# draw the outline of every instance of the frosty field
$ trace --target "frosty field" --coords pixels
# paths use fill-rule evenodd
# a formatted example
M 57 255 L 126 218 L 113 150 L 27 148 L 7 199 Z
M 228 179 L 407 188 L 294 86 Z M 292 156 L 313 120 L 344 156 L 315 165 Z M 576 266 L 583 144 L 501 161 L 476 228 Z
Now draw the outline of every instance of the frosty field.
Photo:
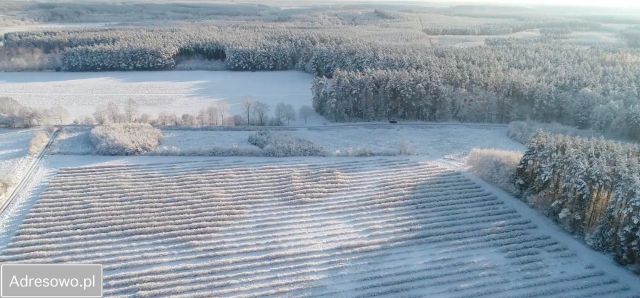
M 5 173 L 9 176 L 9 173 L 15 173 L 19 171 L 29 154 L 29 143 L 36 130 L 30 129 L 19 130 L 11 129 L 0 129 L 0 173 Z M 2 177 L 0 174 L 0 178 L 9 178 L 7 177 Z
M 405 147 L 411 155 L 417 155 L 429 159 L 439 159 L 447 157 L 459 159 L 473 148 L 494 148 L 519 151 L 524 149 L 522 145 L 506 137 L 506 127 L 501 125 L 485 125 L 448 123 L 412 124 L 392 125 L 379 123 L 375 124 L 360 123 L 342 125 L 338 124 L 301 127 L 278 127 L 276 132 L 308 140 L 325 148 L 330 155 L 349 155 L 359 151 L 365 151 L 377 155 L 395 154 L 401 145 Z M 191 130 L 169 129 L 163 130 L 164 137 L 161 146 L 150 154 L 157 155 L 208 155 L 213 149 L 228 150 L 233 148 L 248 149 L 256 147 L 248 143 L 248 137 L 264 127 L 242 130 Z M 65 129 L 53 145 L 52 152 L 56 154 L 93 154 L 93 148 L 89 140 L 89 127 L 70 127 Z
M 36 131 L 35 129 L 26 129 L 22 130 L 8 129 L 0 129 L 0 182 L 9 183 L 10 186 L 18 182 L 21 177 L 22 172 L 27 168 L 32 159 L 29 155 L 29 144 Z M 0 192 L 0 204 L 6 195 Z
M 255 100 L 269 104 L 273 109 L 277 103 L 288 103 L 297 108 L 304 105 L 311 105 L 311 93 L 310 89 L 312 76 L 301 72 L 293 71 L 267 72 L 196 71 L 195 71 L 164 71 L 160 72 L 112 72 L 90 73 L 36 72 L 0 72 L 0 95 L 10 97 L 27 106 L 40 108 L 60 105 L 69 111 L 73 119 L 92 114 L 98 105 L 105 105 L 110 101 L 122 106 L 131 98 L 139 104 L 141 113 L 147 113 L 153 116 L 163 111 L 179 114 L 187 112 L 194 113 L 216 101 L 225 100 L 231 104 L 230 109 L 231 114 L 238 114 L 242 112 L 240 104 L 245 96 L 251 96 Z
M 248 297 L 281 296 L 342 296 L 517 297 L 559 296 L 566 297 L 631 297 L 639 293 L 635 277 L 557 230 L 539 216 L 523 210 L 513 199 L 475 182 L 460 172 L 417 158 L 232 158 L 51 156 L 46 165 L 41 183 L 31 195 L 21 198 L 3 221 L 0 262 L 57 263 L 104 263 L 104 296 L 165 296 L 190 297 L 235 296 Z
M 328 153 L 328 157 L 206 157 L 213 149 L 256 149 L 247 138 L 265 127 L 215 128 L 211 130 L 165 129 L 161 146 L 146 156 L 96 156 L 87 126 L 64 127 L 25 190 L 0 216 L 0 263 L 102 263 L 104 270 L 104 293 L 106 297 L 263 297 L 267 296 L 322 297 L 420 296 L 440 297 L 638 297 L 637 277 L 602 254 L 591 250 L 521 202 L 465 172 L 464 157 L 473 147 L 522 151 L 525 147 L 506 137 L 506 126 L 497 124 L 408 123 L 360 123 L 272 127 L 273 133 L 286 134 L 322 146 Z M 6 147 L 7 157 L 29 142 L 26 136 L 23 141 Z M 378 157 L 351 157 L 353 152 L 368 152 Z M 386 156 L 398 154 L 401 145 L 409 154 L 404 156 Z M 27 131 L 6 131 L 12 138 Z

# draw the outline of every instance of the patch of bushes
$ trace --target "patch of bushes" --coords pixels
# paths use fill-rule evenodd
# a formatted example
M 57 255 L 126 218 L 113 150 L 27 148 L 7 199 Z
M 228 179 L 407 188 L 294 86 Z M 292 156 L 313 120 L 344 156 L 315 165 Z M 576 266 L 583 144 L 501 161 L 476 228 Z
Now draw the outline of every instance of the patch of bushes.
M 495 185 L 513 194 L 517 194 L 517 190 L 513 182 L 515 176 L 516 170 L 522 156 L 521 152 L 493 149 L 473 149 L 469 154 L 466 160 L 467 165 L 470 167 L 470 171 L 482 179 Z
M 30 142 L 29 149 L 29 153 L 32 155 L 37 155 L 42 151 L 49 141 L 49 135 L 47 132 L 43 131 L 38 131 L 31 140 Z
M 161 147 L 154 151 L 149 153 L 149 155 L 166 156 L 217 156 L 221 157 L 238 156 L 247 156 L 252 157 L 259 156 L 263 156 L 263 152 L 261 149 L 253 147 L 246 148 L 244 147 L 230 147 L 232 148 L 217 147 L 195 150 L 181 150 L 180 148 L 172 147 L 165 147 L 161 146 Z
M 0 97 L 0 127 L 24 128 L 42 125 L 58 125 L 64 123 L 69 116 L 68 112 L 60 106 L 55 106 L 51 108 L 43 109 L 32 108 L 24 106 L 12 98 L 6 97 Z
M 299 156 L 326 156 L 327 154 L 324 148 L 310 141 L 279 133 L 273 133 L 269 131 L 260 131 L 249 136 L 248 142 L 262 149 L 265 156 L 276 157 Z
M 335 156 L 346 157 L 369 157 L 379 155 L 387 156 L 391 156 L 395 154 L 384 152 L 377 154 L 372 150 L 368 148 L 364 148 L 358 147 L 356 148 L 350 147 L 343 150 L 339 150 L 334 153 Z
M 90 139 L 98 154 L 111 155 L 134 155 L 152 151 L 158 147 L 162 138 L 162 134 L 160 130 L 148 124 L 138 123 L 119 123 L 117 124 L 107 124 L 93 128 L 90 133 Z
M 9 186 L 8 182 L 7 182 L 0 180 L 0 198 L 1 198 L 5 195 L 7 191 Z

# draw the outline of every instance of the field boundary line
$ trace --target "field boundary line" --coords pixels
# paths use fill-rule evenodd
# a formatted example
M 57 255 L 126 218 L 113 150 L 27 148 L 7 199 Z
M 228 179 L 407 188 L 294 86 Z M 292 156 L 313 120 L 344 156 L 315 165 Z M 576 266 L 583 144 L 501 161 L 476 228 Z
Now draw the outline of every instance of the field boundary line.
M 22 192 L 36 171 L 38 165 L 48 150 L 55 140 L 57 136 L 60 131 L 61 130 L 57 128 L 51 135 L 47 143 L 32 162 L 28 169 L 20 180 L 16 186 L 9 195 L 2 203 L 0 206 L 0 215 L 2 215 L 9 205 L 13 202 L 20 192 Z
M 324 125 L 312 125 L 274 126 L 209 126 L 199 127 L 177 126 L 155 126 L 163 131 L 247 131 L 274 130 L 289 131 L 302 129 L 317 130 L 347 128 L 382 128 L 391 129 L 397 127 L 430 127 L 434 128 L 443 127 L 458 127 L 481 128 L 507 128 L 509 124 L 493 123 L 468 123 L 446 122 L 439 123 L 437 122 L 428 123 L 412 122 L 404 122 L 394 124 L 383 122 L 372 122 L 368 123 L 332 123 Z

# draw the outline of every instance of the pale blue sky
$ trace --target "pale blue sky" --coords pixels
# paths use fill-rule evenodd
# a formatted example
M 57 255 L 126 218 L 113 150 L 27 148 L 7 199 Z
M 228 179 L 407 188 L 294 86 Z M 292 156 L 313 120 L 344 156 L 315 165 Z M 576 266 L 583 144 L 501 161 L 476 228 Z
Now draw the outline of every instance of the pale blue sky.
M 472 3 L 479 4 L 500 4 L 523 5 L 544 5 L 577 6 L 615 7 L 620 8 L 640 8 L 640 0 L 414 0 L 412 1 L 421 2 L 461 4 L 463 3 L 472 4 Z M 412 0 L 405 0 L 402 2 L 411 2 Z M 372 0 L 362 0 L 360 1 L 367 2 Z M 393 0 L 386 0 L 388 2 L 393 2 Z M 385 0 L 376 0 L 379 1 L 385 1 Z
M 556 5 L 586 6 L 616 7 L 640 7 L 640 1 L 636 0 L 496 0 L 492 2 L 519 4 L 533 4 Z M 489 2 L 486 0 L 468 0 L 467 2 L 476 2 L 480 3 L 485 2 Z

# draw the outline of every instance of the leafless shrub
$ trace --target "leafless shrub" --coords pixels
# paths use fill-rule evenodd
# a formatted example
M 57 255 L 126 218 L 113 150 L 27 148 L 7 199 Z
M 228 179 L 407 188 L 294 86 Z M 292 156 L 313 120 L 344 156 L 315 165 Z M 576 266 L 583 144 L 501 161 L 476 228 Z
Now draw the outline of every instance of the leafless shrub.
M 522 156 L 520 152 L 500 150 L 496 149 L 473 149 L 469 154 L 466 160 L 467 165 L 470 166 L 470 171 L 482 179 L 495 185 L 511 193 L 516 193 L 516 189 L 513 180 L 518 164 Z
M 109 124 L 96 127 L 91 130 L 90 138 L 98 154 L 113 155 L 135 155 L 154 150 L 158 147 L 162 138 L 162 134 L 160 130 L 148 124 L 134 123 L 125 123 L 123 124 Z
M 249 136 L 248 142 L 260 148 L 261 148 L 266 156 L 280 157 L 289 156 L 326 156 L 326 151 L 322 147 L 307 140 L 297 138 L 284 134 L 277 134 L 267 131 L 260 131 Z
M 0 198 L 1 198 L 5 195 L 8 190 L 9 184 L 8 182 L 3 180 L 4 179 L 0 178 Z
M 398 155 L 415 155 L 415 150 L 412 145 L 408 141 L 404 140 L 402 140 L 397 144 Z
M 49 140 L 49 135 L 47 132 L 43 131 L 38 131 L 33 137 L 30 142 L 29 149 L 29 153 L 32 155 L 38 155 L 44 148 L 48 142 Z

